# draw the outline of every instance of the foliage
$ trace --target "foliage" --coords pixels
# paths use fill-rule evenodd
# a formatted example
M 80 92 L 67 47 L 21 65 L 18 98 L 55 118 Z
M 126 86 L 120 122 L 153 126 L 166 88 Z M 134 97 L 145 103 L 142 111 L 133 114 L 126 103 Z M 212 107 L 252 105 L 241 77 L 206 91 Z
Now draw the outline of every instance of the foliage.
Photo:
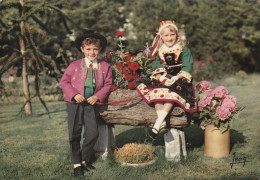
M 149 78 L 147 77 L 152 71 L 151 63 L 152 59 L 149 58 L 150 51 L 148 45 L 144 51 L 140 51 L 137 55 L 133 55 L 129 53 L 130 52 L 125 49 L 125 47 L 122 42 L 122 37 L 126 36 L 123 32 L 117 31 L 115 35 L 120 38 L 119 39 L 119 43 L 118 45 L 120 49 L 114 52 L 108 52 L 105 57 L 104 57 L 106 61 L 108 61 L 111 65 L 113 76 L 113 81 L 114 87 L 113 85 L 112 90 L 114 90 L 117 88 L 122 88 L 135 89 L 136 87 L 136 82 L 134 82 L 140 78 Z
M 210 89 L 211 85 L 209 82 L 205 81 L 201 81 L 196 87 L 196 88 L 199 92 L 199 99 L 198 104 L 199 112 L 200 126 L 203 130 L 208 125 L 212 123 L 217 127 L 220 128 L 221 132 L 225 132 L 230 126 L 231 121 L 236 113 L 241 110 L 241 108 L 237 108 L 237 101 L 235 97 L 230 95 L 229 94 L 228 90 L 223 86 L 218 86 L 214 89 Z
M 130 144 L 126 144 L 121 148 L 117 149 L 114 153 L 115 156 L 117 161 L 123 163 L 121 162 L 130 163 L 142 163 L 150 161 L 153 157 L 154 149 L 151 145 L 146 144 L 128 143 Z
M 107 38 L 108 42 L 107 50 L 113 50 L 117 47 L 117 43 L 115 38 L 113 35 L 118 29 L 122 27 L 125 22 L 125 18 L 123 15 L 123 6 L 120 2 L 113 0 L 89 0 L 87 1 L 77 0 L 67 2 L 68 6 L 63 6 L 63 10 L 72 18 L 75 23 L 80 25 L 81 28 L 95 30 Z M 73 58 L 79 57 L 80 55 L 77 50 L 72 47 L 68 47 L 73 53 Z M 77 29 L 74 26 L 70 27 L 75 30 Z M 74 32 L 77 33 L 77 31 Z
M 216 0 L 212 1 L 203 0 L 199 1 L 195 1 L 193 5 L 184 7 L 184 13 L 181 22 L 185 24 L 185 30 L 188 41 L 188 45 L 190 46 L 192 53 L 195 59 L 205 59 L 209 56 L 212 56 L 217 63 L 215 67 L 217 69 L 225 67 L 229 73 L 242 69 L 249 71 L 259 70 L 259 63 L 257 63 L 257 58 L 256 47 L 259 48 L 260 34 L 259 24 L 260 22 L 260 3 L 256 1 L 246 1 L 242 0 L 236 1 L 218 1 Z M 224 70 L 220 70 L 220 74 Z
M 212 56 L 208 56 L 203 60 L 194 60 L 193 65 L 193 78 L 195 81 L 208 80 L 215 80 L 221 78 L 225 77 L 224 76 L 229 74 L 229 69 L 228 69 L 224 66 L 222 66 L 220 62 L 214 60 Z M 217 72 L 216 70 L 217 68 Z M 212 73 L 213 72 L 215 73 Z

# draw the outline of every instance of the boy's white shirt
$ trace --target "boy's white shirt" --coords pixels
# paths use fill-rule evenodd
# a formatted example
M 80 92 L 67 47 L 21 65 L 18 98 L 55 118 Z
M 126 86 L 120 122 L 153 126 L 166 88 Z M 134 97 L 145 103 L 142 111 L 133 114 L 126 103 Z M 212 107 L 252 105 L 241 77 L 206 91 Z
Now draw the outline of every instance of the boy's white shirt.
M 90 61 L 86 56 L 85 59 L 85 63 L 88 68 L 90 64 L 92 64 L 94 69 L 97 69 L 98 67 L 97 59 L 93 60 L 95 61 Z
M 93 60 L 95 61 L 90 61 L 86 56 L 85 59 L 85 63 L 88 68 L 90 64 L 92 64 L 94 69 L 97 69 L 98 67 L 97 59 Z M 94 77 L 93 80 L 94 84 L 96 81 Z

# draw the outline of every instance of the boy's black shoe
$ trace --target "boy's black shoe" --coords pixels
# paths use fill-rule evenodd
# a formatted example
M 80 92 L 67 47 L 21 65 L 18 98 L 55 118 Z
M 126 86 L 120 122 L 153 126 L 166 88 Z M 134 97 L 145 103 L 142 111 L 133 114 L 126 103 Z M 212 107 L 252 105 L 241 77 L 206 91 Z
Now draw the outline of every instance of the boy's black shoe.
M 76 168 L 74 168 L 74 176 L 76 177 L 80 177 L 84 176 L 84 174 L 83 170 L 81 166 L 80 166 Z
M 82 164 L 82 169 L 88 171 L 97 169 L 91 164 L 89 163 L 86 163 Z

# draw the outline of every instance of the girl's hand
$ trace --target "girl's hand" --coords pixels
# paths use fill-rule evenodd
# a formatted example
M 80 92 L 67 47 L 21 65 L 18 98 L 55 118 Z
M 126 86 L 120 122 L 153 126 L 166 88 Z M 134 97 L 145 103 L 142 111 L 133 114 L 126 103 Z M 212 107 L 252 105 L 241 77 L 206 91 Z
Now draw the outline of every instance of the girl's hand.
M 83 97 L 81 94 L 78 94 L 74 96 L 74 98 L 76 102 L 77 103 L 81 103 L 85 101 L 84 95 Z
M 88 98 L 87 101 L 89 104 L 93 105 L 98 101 L 98 97 L 96 96 L 92 96 Z
M 165 86 L 169 87 L 170 86 L 172 85 L 179 79 L 178 76 L 174 76 L 170 79 L 165 81 Z

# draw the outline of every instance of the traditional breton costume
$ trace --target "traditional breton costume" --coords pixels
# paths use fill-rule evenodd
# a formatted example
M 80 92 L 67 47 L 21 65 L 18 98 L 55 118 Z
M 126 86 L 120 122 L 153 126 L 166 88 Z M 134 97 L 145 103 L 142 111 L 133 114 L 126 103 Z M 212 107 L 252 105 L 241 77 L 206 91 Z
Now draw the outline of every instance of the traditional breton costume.
M 173 47 L 167 47 L 164 43 L 158 50 L 159 53 L 155 54 L 156 47 L 152 50 L 154 60 L 152 63 L 153 71 L 150 77 L 152 79 L 140 84 L 137 88 L 138 93 L 142 96 L 146 103 L 149 104 L 156 102 L 172 102 L 176 103 L 182 107 L 186 112 L 192 113 L 197 111 L 196 104 L 196 99 L 194 89 L 192 83 L 193 59 L 189 47 L 183 47 L 177 43 Z M 179 79 L 174 83 L 170 86 L 166 86 L 154 77 L 158 74 L 162 74 L 169 79 L 174 76 L 180 75 L 184 78 Z M 158 41 L 160 41 L 160 37 L 157 36 L 155 39 L 154 46 L 157 46 Z
M 188 113 L 192 113 L 197 111 L 196 100 L 194 89 L 192 83 L 193 59 L 189 47 L 184 47 L 178 42 L 171 47 L 166 46 L 166 44 L 163 44 L 160 34 L 164 28 L 170 25 L 175 28 L 178 33 L 178 29 L 174 21 L 162 21 L 160 24 L 158 33 L 154 40 L 151 55 L 154 60 L 152 63 L 153 71 L 150 77 L 150 80 L 144 80 L 137 88 L 138 92 L 147 104 L 153 105 L 154 102 L 171 102 L 177 104 Z M 164 135 L 165 143 L 165 156 L 167 160 L 179 161 L 181 158 L 181 153 L 186 159 L 186 148 L 185 144 L 184 131 L 181 129 L 172 128 Z M 162 81 L 157 79 L 156 76 L 158 74 L 162 74 L 162 78 L 168 79 L 172 79 L 176 78 L 172 84 L 166 86 Z M 160 117 L 158 111 L 157 112 L 158 117 L 154 126 L 155 128 L 157 121 Z M 183 78 L 178 79 L 177 75 L 181 75 Z M 158 47 L 161 42 L 162 46 Z M 161 128 L 163 129 L 161 124 Z
M 80 164 L 83 162 L 89 162 L 91 157 L 93 154 L 93 149 L 95 146 L 99 136 L 99 124 L 103 124 L 97 121 L 99 115 L 98 110 L 96 105 L 90 105 L 87 101 L 83 103 L 78 103 L 74 100 L 74 96 L 78 94 L 83 95 L 86 99 L 93 95 L 97 96 L 100 102 L 103 102 L 107 97 L 110 91 L 110 88 L 112 84 L 112 73 L 110 65 L 104 61 L 95 60 L 92 62 L 85 57 L 85 58 L 80 59 L 73 62 L 68 66 L 62 77 L 60 81 L 60 85 L 65 95 L 65 101 L 67 101 L 68 122 L 69 138 L 70 147 L 71 153 L 71 162 L 75 165 L 76 164 Z M 88 37 L 92 37 L 101 40 L 101 46 L 103 51 L 107 43 L 106 38 L 98 34 L 92 32 L 88 32 L 77 37 L 76 42 L 77 47 L 79 51 L 83 40 Z M 83 138 L 81 137 L 83 132 Z M 74 170 L 74 176 L 75 174 L 75 168 Z

